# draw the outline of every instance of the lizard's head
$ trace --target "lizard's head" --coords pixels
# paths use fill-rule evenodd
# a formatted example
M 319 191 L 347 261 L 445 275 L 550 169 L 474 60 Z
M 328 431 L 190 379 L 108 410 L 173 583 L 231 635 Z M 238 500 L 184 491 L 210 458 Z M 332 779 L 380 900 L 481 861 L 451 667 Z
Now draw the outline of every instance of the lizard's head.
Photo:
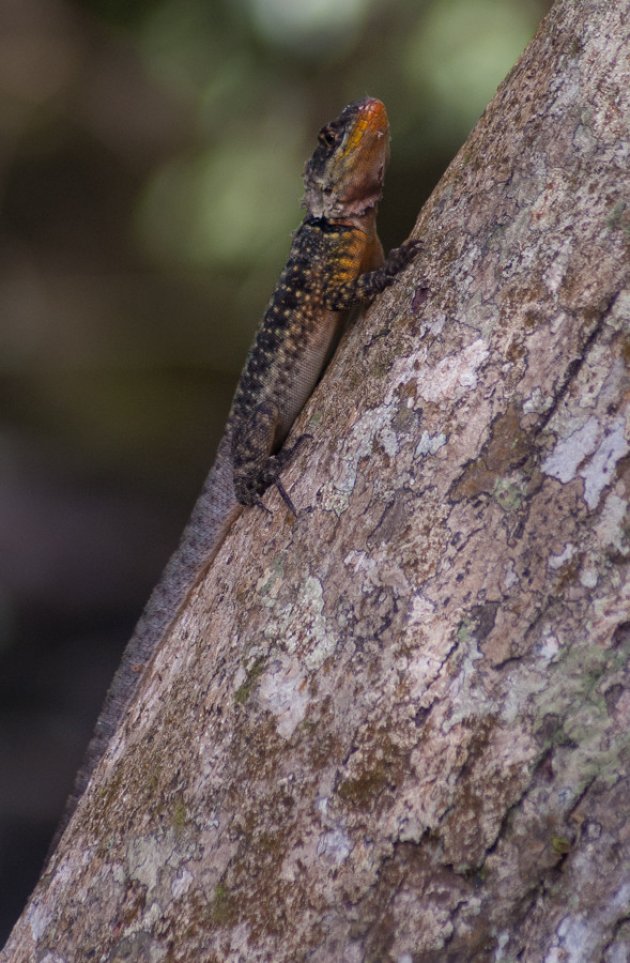
M 362 216 L 375 208 L 381 196 L 385 168 L 389 155 L 389 125 L 385 106 L 380 100 L 369 97 L 346 106 L 337 119 L 320 129 L 317 148 L 304 168 L 305 194 L 303 203 L 311 216 L 332 218 Z

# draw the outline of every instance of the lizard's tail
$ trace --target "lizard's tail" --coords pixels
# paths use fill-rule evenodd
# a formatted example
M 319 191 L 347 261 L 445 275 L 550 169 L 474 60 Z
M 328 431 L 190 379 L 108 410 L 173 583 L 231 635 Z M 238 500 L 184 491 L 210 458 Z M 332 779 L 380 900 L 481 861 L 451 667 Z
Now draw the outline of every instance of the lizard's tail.
M 72 792 L 67 801 L 64 811 L 49 848 L 45 863 L 47 865 L 86 788 L 92 774 L 105 751 L 136 691 L 142 672 L 175 620 L 190 593 L 208 570 L 235 519 L 242 509 L 234 494 L 229 438 L 227 434 L 220 443 L 215 461 L 208 475 L 177 549 L 171 557 L 138 622 L 107 693 L 82 765 L 77 774 Z

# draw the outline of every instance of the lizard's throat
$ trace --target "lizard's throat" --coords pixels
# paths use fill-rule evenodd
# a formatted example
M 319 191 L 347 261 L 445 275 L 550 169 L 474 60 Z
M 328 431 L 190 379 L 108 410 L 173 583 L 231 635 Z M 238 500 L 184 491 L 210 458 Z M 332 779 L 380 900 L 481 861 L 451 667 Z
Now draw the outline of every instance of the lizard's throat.
M 331 220 L 347 218 L 366 218 L 375 214 L 382 192 L 382 188 L 379 184 L 373 191 L 342 197 L 337 196 L 333 198 L 320 191 L 314 190 L 307 190 L 304 200 L 304 204 L 310 217 L 324 217 Z

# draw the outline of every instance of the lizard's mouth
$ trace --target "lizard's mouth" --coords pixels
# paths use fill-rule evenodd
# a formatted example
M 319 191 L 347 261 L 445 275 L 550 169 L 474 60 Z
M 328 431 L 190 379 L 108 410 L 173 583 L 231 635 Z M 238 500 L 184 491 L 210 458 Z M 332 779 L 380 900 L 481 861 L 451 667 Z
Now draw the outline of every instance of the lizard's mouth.
M 389 152 L 389 122 L 384 104 L 376 98 L 368 98 L 355 104 L 356 115 L 354 123 L 350 125 L 341 150 L 340 167 L 343 171 L 338 178 L 338 200 L 345 208 L 347 213 L 361 213 L 375 206 L 379 199 L 382 189 L 385 168 Z
M 349 112 L 354 110 L 355 114 L 354 122 L 349 125 L 341 150 L 343 158 L 353 159 L 355 163 L 360 164 L 368 162 L 370 154 L 383 149 L 383 140 L 388 140 L 389 132 L 389 124 L 386 110 L 384 104 L 376 98 L 366 98 L 344 109 Z

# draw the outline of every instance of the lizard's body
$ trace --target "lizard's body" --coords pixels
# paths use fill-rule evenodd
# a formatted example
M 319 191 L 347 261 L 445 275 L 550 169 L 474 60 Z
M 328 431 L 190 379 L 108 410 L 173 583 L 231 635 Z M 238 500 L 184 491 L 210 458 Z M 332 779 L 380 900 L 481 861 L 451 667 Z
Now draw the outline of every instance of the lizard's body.
M 274 483 L 289 506 L 293 506 L 278 477 L 299 442 L 287 451 L 280 448 L 317 381 L 336 343 L 349 309 L 357 302 L 367 300 L 386 287 L 414 255 L 417 245 L 412 242 L 392 252 L 385 262 L 376 227 L 376 208 L 382 192 L 384 170 L 388 156 L 389 128 L 385 109 L 380 101 L 368 98 L 346 107 L 339 117 L 320 131 L 318 146 L 305 168 L 305 219 L 294 236 L 289 258 L 259 328 L 242 372 L 216 458 L 175 553 L 171 558 L 136 627 L 108 693 L 86 756 L 54 841 L 58 840 L 136 689 L 140 671 L 159 646 L 186 601 L 211 564 L 233 522 L 246 505 L 262 505 L 261 495 Z

